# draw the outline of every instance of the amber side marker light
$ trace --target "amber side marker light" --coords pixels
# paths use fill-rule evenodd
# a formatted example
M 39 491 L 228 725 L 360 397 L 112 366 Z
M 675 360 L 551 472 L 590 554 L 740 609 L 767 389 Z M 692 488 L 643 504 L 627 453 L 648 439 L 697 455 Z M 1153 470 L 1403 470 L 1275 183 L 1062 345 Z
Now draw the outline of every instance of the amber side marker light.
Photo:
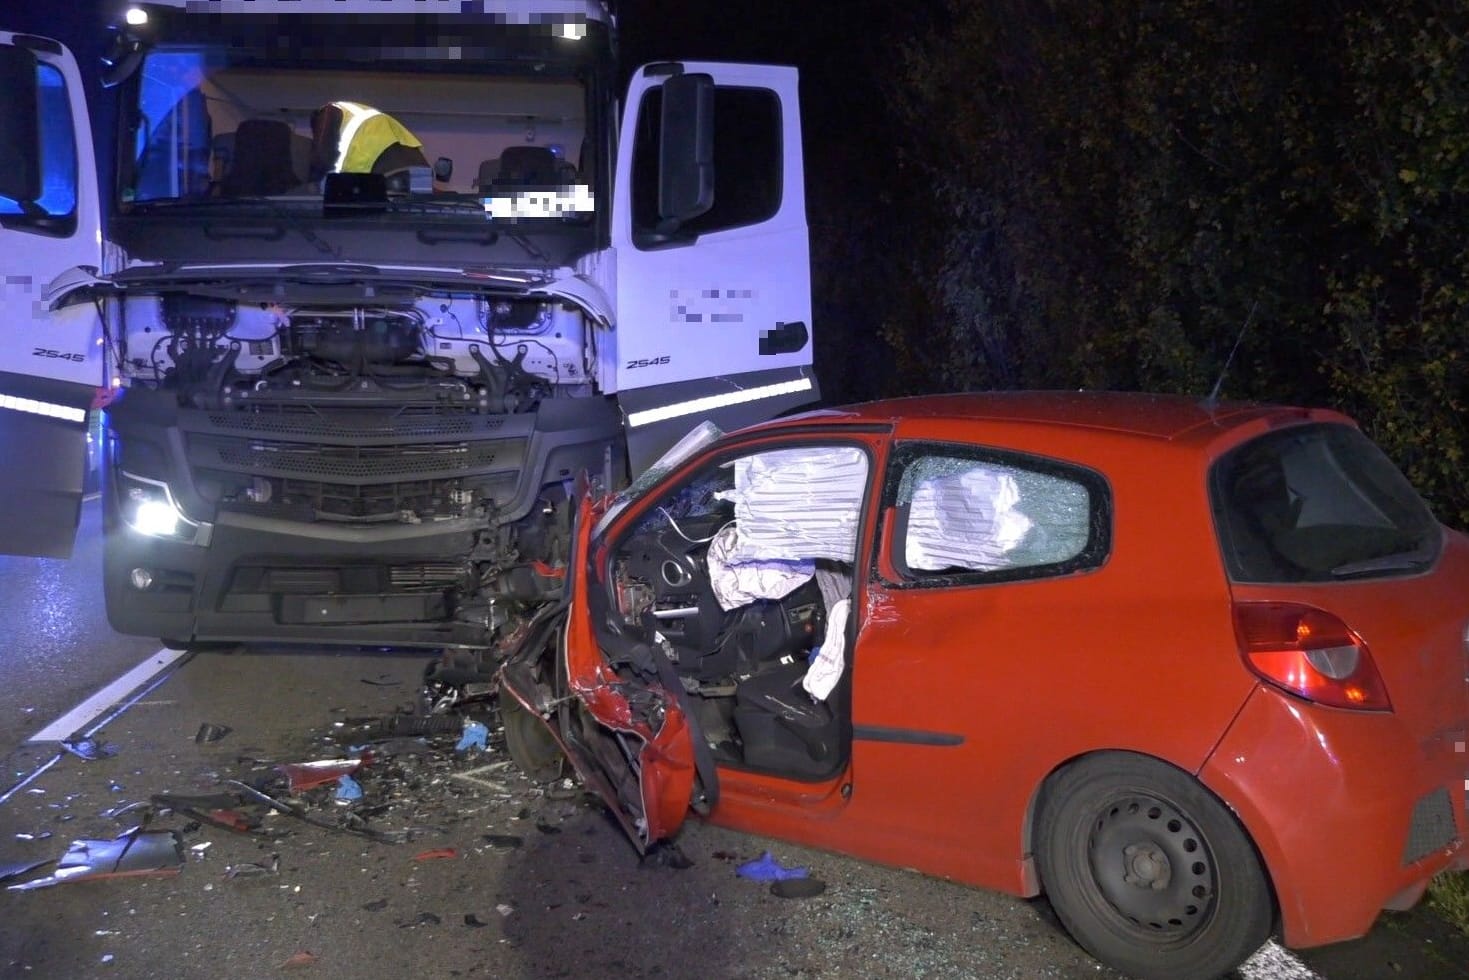
M 1289 693 L 1323 705 L 1350 709 L 1391 711 L 1391 705 L 1384 682 L 1365 642 L 1336 615 L 1307 605 L 1291 603 L 1249 602 L 1234 604 L 1234 620 L 1242 658 L 1251 671 L 1269 683 Z

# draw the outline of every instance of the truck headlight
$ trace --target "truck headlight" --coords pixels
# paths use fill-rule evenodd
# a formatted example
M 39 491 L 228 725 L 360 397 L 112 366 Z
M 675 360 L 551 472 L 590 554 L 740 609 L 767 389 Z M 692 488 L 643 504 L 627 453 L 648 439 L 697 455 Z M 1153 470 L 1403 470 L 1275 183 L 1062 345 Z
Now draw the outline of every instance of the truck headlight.
M 190 541 L 196 538 L 200 525 L 186 517 L 178 507 L 168 487 L 164 482 L 119 471 L 122 518 L 132 529 L 144 535 Z

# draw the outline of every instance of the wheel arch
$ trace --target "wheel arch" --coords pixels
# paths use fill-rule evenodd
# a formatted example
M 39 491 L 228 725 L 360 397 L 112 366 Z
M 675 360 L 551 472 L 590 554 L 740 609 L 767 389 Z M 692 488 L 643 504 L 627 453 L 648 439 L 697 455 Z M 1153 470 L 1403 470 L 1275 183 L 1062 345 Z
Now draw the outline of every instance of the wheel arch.
M 1191 780 L 1216 800 L 1238 825 L 1257 856 L 1272 902 L 1275 929 L 1280 929 L 1282 910 L 1271 861 L 1256 835 L 1254 825 L 1233 804 L 1200 776 L 1167 759 L 1148 753 L 1128 749 L 1106 748 L 1078 753 L 1057 763 L 1036 784 L 1028 801 L 1022 824 L 1023 884 L 1023 897 L 1034 897 L 1043 893 L 1045 888 L 1034 858 L 1037 846 L 1036 829 L 1048 788 L 1059 774 L 1076 765 L 1110 756 L 1123 757 L 1128 756 L 1145 759 L 1165 765 Z

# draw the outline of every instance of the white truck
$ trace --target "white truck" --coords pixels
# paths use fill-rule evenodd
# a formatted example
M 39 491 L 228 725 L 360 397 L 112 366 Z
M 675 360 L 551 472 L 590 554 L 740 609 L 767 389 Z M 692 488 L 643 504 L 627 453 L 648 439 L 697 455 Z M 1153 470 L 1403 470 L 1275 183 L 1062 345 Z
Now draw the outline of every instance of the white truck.
M 121 8 L 102 75 L 117 123 L 114 179 L 99 184 L 82 78 L 68 49 L 49 38 L 0 30 L 0 552 L 64 557 L 71 549 L 82 497 L 89 415 L 100 408 L 105 604 L 115 630 L 181 644 L 221 641 L 485 648 L 555 586 L 566 543 L 573 484 L 583 473 L 611 488 L 640 470 L 700 420 L 733 427 L 814 402 L 808 250 L 796 70 L 784 67 L 668 61 L 636 70 L 624 97 L 616 94 L 615 17 L 606 0 L 176 0 Z M 418 161 L 390 173 L 322 171 L 313 114 L 332 102 L 392 117 L 422 144 Z

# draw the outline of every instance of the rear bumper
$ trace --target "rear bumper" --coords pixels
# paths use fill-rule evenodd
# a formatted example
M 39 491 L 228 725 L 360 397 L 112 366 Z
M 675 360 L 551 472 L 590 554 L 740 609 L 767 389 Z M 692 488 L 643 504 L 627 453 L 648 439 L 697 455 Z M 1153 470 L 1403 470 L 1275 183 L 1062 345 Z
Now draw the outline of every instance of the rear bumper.
M 1235 810 L 1259 848 L 1275 888 L 1287 945 L 1305 947 L 1352 939 L 1367 933 L 1383 908 L 1410 908 L 1436 873 L 1465 863 L 1466 718 L 1426 740 L 1415 738 L 1397 715 L 1325 709 L 1263 687 L 1257 688 L 1199 774 L 1203 782 Z

